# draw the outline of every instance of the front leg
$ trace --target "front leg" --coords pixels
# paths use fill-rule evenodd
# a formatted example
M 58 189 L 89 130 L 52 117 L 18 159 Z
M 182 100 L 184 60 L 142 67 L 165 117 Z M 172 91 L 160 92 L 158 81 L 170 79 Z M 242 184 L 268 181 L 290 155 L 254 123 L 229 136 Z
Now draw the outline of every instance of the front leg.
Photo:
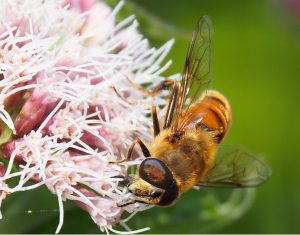
M 120 163 L 130 160 L 135 146 L 136 144 L 140 144 L 139 145 L 142 151 L 144 156 L 147 158 L 151 156 L 150 152 L 146 146 L 140 138 L 136 138 L 136 139 L 131 145 L 128 150 L 127 155 L 125 159 L 123 159 L 116 161 L 111 161 L 108 163 Z
M 117 206 L 119 207 L 123 207 L 139 202 L 137 203 L 147 204 L 151 204 L 149 203 L 148 202 L 136 199 L 131 199 L 127 201 L 126 201 L 122 203 L 121 201 L 121 203 L 117 203 Z
M 150 96 L 152 97 L 154 96 L 158 93 L 164 89 L 168 88 L 173 86 L 176 81 L 169 79 L 164 80 L 157 85 L 152 88 L 153 89 L 148 90 L 144 88 L 138 84 L 135 83 L 127 77 L 126 77 L 127 79 L 131 84 L 133 86 L 141 92 L 146 96 Z
M 110 177 L 116 179 L 121 179 L 121 181 L 119 183 L 123 186 L 128 187 L 131 183 L 132 185 L 133 179 L 131 176 L 119 175 L 115 175 L 117 176 Z

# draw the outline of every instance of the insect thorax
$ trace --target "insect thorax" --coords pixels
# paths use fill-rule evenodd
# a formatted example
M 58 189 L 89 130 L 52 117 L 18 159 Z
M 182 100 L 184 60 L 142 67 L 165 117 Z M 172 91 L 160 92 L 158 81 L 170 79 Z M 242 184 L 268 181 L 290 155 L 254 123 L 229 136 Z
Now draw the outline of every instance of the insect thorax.
M 165 141 L 166 142 L 161 143 L 161 147 L 160 151 L 156 151 L 157 155 L 154 156 L 161 160 L 167 165 L 174 175 L 178 186 L 181 192 L 183 192 L 187 190 L 199 182 L 200 179 L 203 175 L 207 169 L 215 153 L 216 145 L 208 134 L 204 132 L 194 132 L 190 131 L 180 136 L 180 139 L 178 139 L 173 143 Z

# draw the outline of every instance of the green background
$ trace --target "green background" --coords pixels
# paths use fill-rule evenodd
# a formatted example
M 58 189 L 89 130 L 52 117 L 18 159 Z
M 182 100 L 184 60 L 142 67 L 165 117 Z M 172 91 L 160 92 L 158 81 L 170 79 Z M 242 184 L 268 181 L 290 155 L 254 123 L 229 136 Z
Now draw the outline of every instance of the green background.
M 271 179 L 255 192 L 251 191 L 243 192 L 235 190 L 228 203 L 218 206 L 217 200 L 225 200 L 228 191 L 204 190 L 197 191 L 193 190 L 185 194 L 176 205 L 170 208 L 154 208 L 136 215 L 129 224 L 134 229 L 150 226 L 153 233 L 300 233 L 300 175 L 300 153 L 299 149 L 300 115 L 300 12 L 298 8 L 298 18 L 295 14 L 296 9 L 291 10 L 286 4 L 289 0 L 247 0 L 243 1 L 233 0 L 220 1 L 214 0 L 165 1 L 159 0 L 137 0 L 125 2 L 125 15 L 129 12 L 136 14 L 142 31 L 155 47 L 161 45 L 168 39 L 175 38 L 176 42 L 169 56 L 173 61 L 171 68 L 167 71 L 166 75 L 182 71 L 188 44 L 195 25 L 200 16 L 205 14 L 210 16 L 214 26 L 213 87 L 226 95 L 231 102 L 233 113 L 233 124 L 224 144 L 233 144 L 244 146 L 252 151 L 262 154 L 272 167 L 273 173 Z M 4 219 L 0 223 L 0 233 L 54 233 L 58 220 L 56 197 L 41 188 L 35 191 L 14 195 L 5 200 L 3 204 Z M 65 222 L 61 233 L 99 233 L 98 229 L 86 213 L 77 208 L 71 203 L 66 203 Z M 31 214 L 24 213 L 27 210 L 32 210 Z M 239 197 L 245 198 L 239 203 Z

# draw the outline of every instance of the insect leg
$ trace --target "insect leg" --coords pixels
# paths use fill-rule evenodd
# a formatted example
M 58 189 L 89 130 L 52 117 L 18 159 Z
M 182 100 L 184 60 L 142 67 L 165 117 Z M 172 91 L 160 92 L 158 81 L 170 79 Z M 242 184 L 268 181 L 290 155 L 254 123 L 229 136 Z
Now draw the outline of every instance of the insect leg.
M 163 81 L 156 86 L 154 87 L 149 91 L 147 91 L 149 96 L 153 96 L 155 95 L 162 90 L 167 88 L 173 86 L 175 82 L 174 80 L 167 79 Z
M 147 158 L 151 156 L 150 152 L 146 146 L 142 141 L 140 138 L 137 138 L 133 144 L 130 146 L 132 146 L 129 150 L 127 156 L 128 160 L 131 157 L 133 150 L 135 144 L 137 143 L 139 144 L 144 156 Z
M 116 88 L 115 86 L 111 86 L 111 87 L 117 96 L 124 101 L 129 104 L 132 105 L 136 104 L 136 102 L 131 100 L 129 100 L 122 96 Z
M 146 202 L 141 200 L 134 199 L 130 199 L 129 201 L 122 203 L 117 203 L 117 206 L 120 207 L 124 207 L 128 205 L 135 204 L 133 203 L 139 202 L 137 203 L 150 204 Z
M 152 115 L 153 125 L 153 129 L 154 137 L 156 137 L 160 132 L 160 126 L 159 121 L 157 115 L 156 106 L 152 106 Z
M 173 116 L 174 116 L 174 112 L 178 102 L 179 96 L 178 96 L 180 84 L 178 82 L 176 83 L 175 83 L 172 91 L 170 96 L 168 100 L 167 112 L 166 113 L 164 122 L 163 129 L 165 129 L 169 128 L 172 122 Z
M 154 96 L 159 92 L 166 88 L 170 87 L 176 82 L 173 80 L 167 79 L 163 81 L 154 87 L 150 90 L 148 90 L 130 80 L 128 77 L 126 77 L 127 79 L 131 84 L 133 86 L 141 92 L 146 96 L 149 96 L 153 97 Z M 132 105 L 137 103 L 134 101 L 132 101 L 125 98 L 119 93 L 115 86 L 111 86 L 111 87 L 119 98 Z
M 126 77 L 127 79 L 131 84 L 133 86 L 144 94 L 144 95 L 149 96 L 154 96 L 159 92 L 164 89 L 172 86 L 175 82 L 174 80 L 168 79 L 165 80 L 161 82 L 157 85 L 152 88 L 153 89 L 148 90 L 130 80 L 128 77 Z
M 137 138 L 131 145 L 128 150 L 127 155 L 125 159 L 123 159 L 116 161 L 111 161 L 108 163 L 121 163 L 126 161 L 130 159 L 132 155 L 134 148 L 137 143 L 139 144 L 144 156 L 146 157 L 146 158 L 151 156 L 149 151 L 145 144 L 144 144 L 140 138 Z
M 114 176 L 110 178 L 121 179 L 120 184 L 123 186 L 127 186 L 131 184 L 132 182 L 132 178 L 130 176 L 119 175 L 115 176 Z

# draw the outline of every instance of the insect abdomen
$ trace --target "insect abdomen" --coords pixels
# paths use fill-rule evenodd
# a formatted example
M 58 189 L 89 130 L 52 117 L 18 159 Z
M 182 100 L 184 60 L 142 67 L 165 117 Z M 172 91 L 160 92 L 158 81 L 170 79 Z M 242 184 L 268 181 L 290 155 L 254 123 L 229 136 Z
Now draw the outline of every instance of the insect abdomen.
M 228 130 L 230 125 L 231 119 L 231 111 L 230 106 L 225 96 L 217 91 L 213 90 L 208 90 L 202 98 L 197 105 L 198 111 L 203 109 L 204 113 L 201 122 L 201 126 L 205 129 L 211 131 L 216 131 L 215 139 L 217 143 L 221 142 Z

